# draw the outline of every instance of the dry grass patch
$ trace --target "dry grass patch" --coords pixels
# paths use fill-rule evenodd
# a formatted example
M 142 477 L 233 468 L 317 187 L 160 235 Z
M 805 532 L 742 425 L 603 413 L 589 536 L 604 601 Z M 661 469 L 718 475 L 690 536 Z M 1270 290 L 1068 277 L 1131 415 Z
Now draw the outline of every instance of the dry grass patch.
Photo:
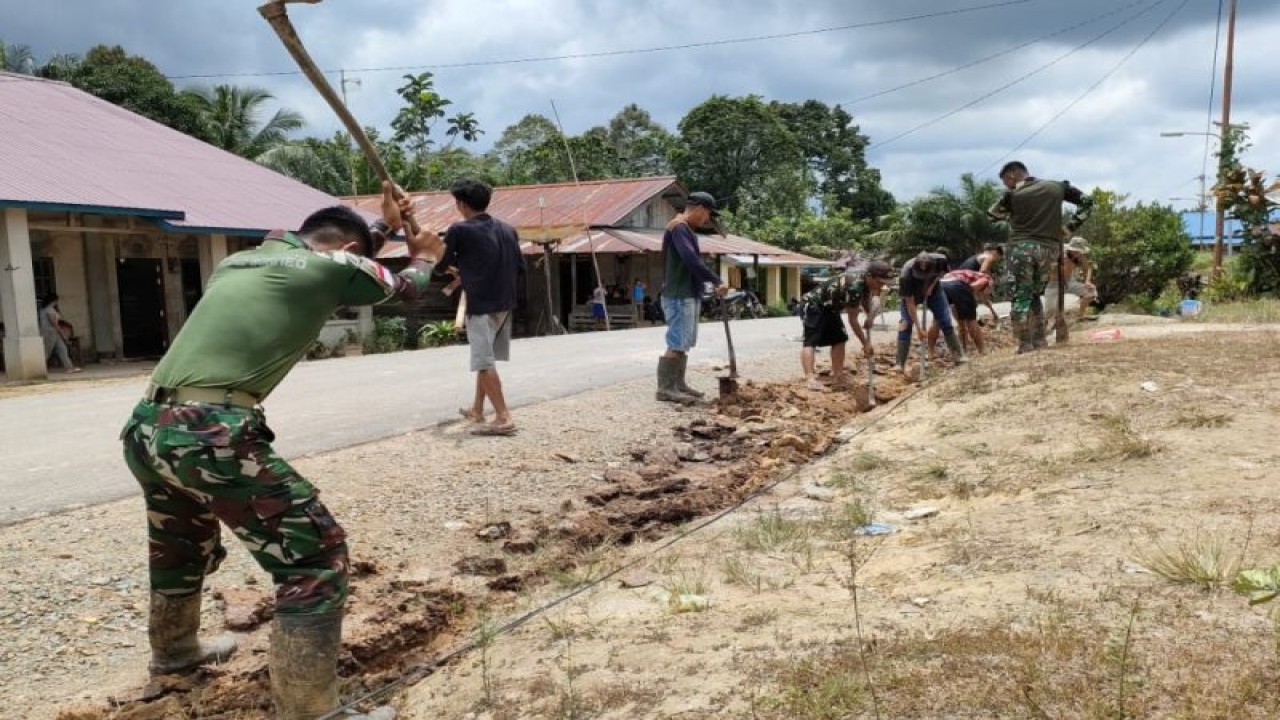
M 810 541 L 811 531 L 809 523 L 786 517 L 775 508 L 768 512 L 761 512 L 745 525 L 735 528 L 732 535 L 745 550 L 767 554 L 800 551 Z
M 1209 591 L 1227 586 L 1235 579 L 1241 567 L 1248 543 L 1247 537 L 1238 550 L 1231 550 L 1229 541 L 1222 537 L 1196 532 L 1189 537 L 1176 539 L 1170 546 L 1158 543 L 1151 549 L 1138 555 L 1137 562 L 1157 576 L 1174 583 L 1196 585 Z
M 1193 429 L 1214 429 L 1227 426 L 1234 418 L 1232 414 L 1208 412 L 1197 408 L 1180 412 L 1173 424 L 1177 427 L 1183 427 Z
M 1111 618 L 1089 611 L 1055 612 L 1033 622 L 998 621 L 928 634 L 903 632 L 869 642 L 869 656 L 849 641 L 808 655 L 778 658 L 762 667 L 762 680 L 771 691 L 753 702 L 754 717 L 764 720 L 819 720 L 874 716 L 866 677 L 869 671 L 885 718 L 1274 718 L 1279 675 L 1265 637 L 1236 638 L 1182 615 L 1175 633 L 1148 627 L 1146 612 L 1133 605 L 1129 611 Z
M 1096 447 L 1082 449 L 1076 455 L 1076 459 L 1083 462 L 1094 462 L 1108 460 L 1126 460 L 1147 458 L 1160 451 L 1161 447 L 1158 443 L 1140 434 L 1133 429 L 1129 418 L 1118 414 L 1105 414 L 1099 419 L 1103 432 L 1099 443 Z
M 892 460 L 878 453 L 862 451 L 853 456 L 848 465 L 849 470 L 864 473 L 889 468 L 892 464 Z

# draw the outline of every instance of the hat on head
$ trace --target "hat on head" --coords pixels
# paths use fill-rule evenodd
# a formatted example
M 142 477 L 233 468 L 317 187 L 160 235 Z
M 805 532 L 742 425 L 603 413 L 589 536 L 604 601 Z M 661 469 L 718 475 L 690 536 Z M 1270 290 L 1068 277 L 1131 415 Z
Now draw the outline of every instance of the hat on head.
M 1090 248 L 1086 239 L 1078 236 L 1076 237 L 1072 237 L 1069 242 L 1065 245 L 1065 251 L 1070 252 L 1074 252 L 1086 255 L 1090 254 Z
M 712 217 L 719 217 L 719 211 L 717 203 L 714 197 L 708 193 L 699 191 L 691 193 L 686 200 L 686 206 L 695 205 L 705 207 L 709 210 Z

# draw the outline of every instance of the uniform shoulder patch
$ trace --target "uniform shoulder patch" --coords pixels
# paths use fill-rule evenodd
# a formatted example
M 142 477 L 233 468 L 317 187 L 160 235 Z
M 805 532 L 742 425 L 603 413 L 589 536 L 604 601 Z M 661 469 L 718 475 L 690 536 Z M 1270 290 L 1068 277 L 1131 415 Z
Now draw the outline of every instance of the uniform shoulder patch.
M 316 253 L 328 258 L 338 264 L 348 266 L 360 271 L 374 279 L 380 285 L 386 289 L 388 293 L 392 292 L 396 286 L 397 275 L 387 267 L 368 258 L 344 251 Z

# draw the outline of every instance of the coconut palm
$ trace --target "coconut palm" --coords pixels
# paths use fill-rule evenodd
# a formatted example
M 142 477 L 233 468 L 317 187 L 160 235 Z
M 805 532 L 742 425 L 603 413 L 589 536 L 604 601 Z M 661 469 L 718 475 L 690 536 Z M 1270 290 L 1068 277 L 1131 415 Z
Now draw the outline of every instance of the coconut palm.
M 0 41 L 0 70 L 30 75 L 35 73 L 35 58 L 32 50 L 28 45 L 10 44 Z
M 303 126 L 304 122 L 300 114 L 290 109 L 278 109 L 266 123 L 258 121 L 264 104 L 274 97 L 262 88 L 219 85 L 212 88 L 200 88 L 186 91 L 199 108 L 204 126 L 204 135 L 212 144 L 246 158 L 255 159 L 287 141 L 289 133 Z
M 882 230 L 869 236 L 869 241 L 902 260 L 922 250 L 945 248 L 954 259 L 966 257 L 982 248 L 987 242 L 1002 242 L 1007 234 L 1007 225 L 988 218 L 987 211 L 1000 197 L 1002 190 L 992 181 L 978 182 L 972 174 L 961 175 L 959 188 L 939 187 L 881 219 Z

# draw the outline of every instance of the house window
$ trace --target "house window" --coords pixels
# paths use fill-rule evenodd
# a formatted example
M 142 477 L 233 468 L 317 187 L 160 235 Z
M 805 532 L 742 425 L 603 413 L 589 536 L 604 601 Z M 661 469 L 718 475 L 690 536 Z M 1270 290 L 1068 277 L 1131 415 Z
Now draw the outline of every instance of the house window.
M 52 294 L 56 293 L 56 282 L 53 258 L 48 257 L 33 258 L 33 266 L 34 284 L 37 302 L 41 302 L 45 298 Z

